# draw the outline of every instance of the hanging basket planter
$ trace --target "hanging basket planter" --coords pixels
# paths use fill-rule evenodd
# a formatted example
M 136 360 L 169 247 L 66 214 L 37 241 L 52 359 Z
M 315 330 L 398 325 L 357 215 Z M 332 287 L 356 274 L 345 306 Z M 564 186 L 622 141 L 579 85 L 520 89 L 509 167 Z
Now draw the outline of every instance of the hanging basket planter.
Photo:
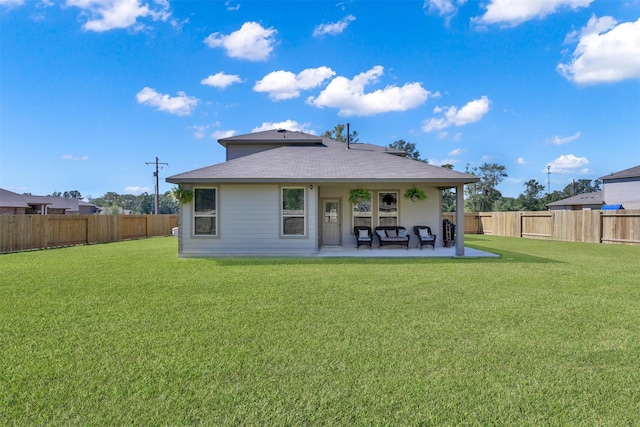
M 350 191 L 349 201 L 353 204 L 356 204 L 363 201 L 370 201 L 371 199 L 371 195 L 370 191 L 366 189 L 361 187 L 356 187 L 358 188 L 352 189 Z
M 414 184 L 405 191 L 404 196 L 406 198 L 411 200 L 412 202 L 428 200 L 426 199 L 428 198 L 423 190 L 419 188 Z
M 180 204 L 184 204 L 189 203 L 193 200 L 193 191 L 187 189 L 179 185 L 180 186 L 172 188 L 171 192 L 173 196 Z

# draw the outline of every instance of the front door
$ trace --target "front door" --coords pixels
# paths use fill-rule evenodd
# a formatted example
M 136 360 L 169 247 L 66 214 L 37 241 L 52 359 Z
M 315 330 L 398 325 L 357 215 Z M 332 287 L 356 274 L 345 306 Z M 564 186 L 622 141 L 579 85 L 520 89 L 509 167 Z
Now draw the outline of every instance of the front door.
M 339 200 L 335 199 L 327 199 L 323 201 L 323 214 L 322 237 L 323 245 L 340 245 L 340 238 L 341 230 L 340 223 Z

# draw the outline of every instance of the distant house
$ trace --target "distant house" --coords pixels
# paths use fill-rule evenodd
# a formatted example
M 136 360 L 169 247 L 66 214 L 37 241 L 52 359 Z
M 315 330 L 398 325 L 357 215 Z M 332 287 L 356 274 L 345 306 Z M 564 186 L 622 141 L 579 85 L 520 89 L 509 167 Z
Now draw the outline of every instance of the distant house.
M 580 194 L 554 202 L 547 204 L 548 208 L 551 210 L 600 210 L 604 204 L 604 191 L 598 191 L 596 192 L 586 193 Z
M 99 209 L 94 205 L 78 199 L 58 197 L 54 196 L 41 196 L 23 195 L 6 190 L 0 188 L 0 214 L 14 214 L 16 215 L 25 214 L 92 214 L 97 213 Z
M 605 195 L 604 199 L 606 205 L 620 205 L 625 209 L 640 209 L 640 165 L 607 175 L 598 178 L 603 181 L 603 191 Z
M 300 132 L 279 129 L 220 139 L 219 143 L 226 148 L 226 162 L 168 177 L 167 182 L 177 184 L 193 192 L 193 200 L 180 208 L 179 256 L 187 257 L 245 254 L 308 255 L 315 254 L 324 246 L 355 248 L 354 226 L 403 226 L 412 234 L 414 225 L 427 225 L 441 237 L 441 189 L 455 188 L 459 209 L 456 219 L 459 229 L 464 230 L 463 189 L 465 184 L 479 181 L 477 177 L 407 158 L 406 152 L 369 144 L 348 144 Z M 403 197 L 406 190 L 415 184 L 429 196 L 426 201 L 412 201 Z M 372 201 L 353 203 L 349 201 L 350 191 L 357 188 L 366 189 Z M 463 232 L 456 236 L 456 256 L 464 255 Z

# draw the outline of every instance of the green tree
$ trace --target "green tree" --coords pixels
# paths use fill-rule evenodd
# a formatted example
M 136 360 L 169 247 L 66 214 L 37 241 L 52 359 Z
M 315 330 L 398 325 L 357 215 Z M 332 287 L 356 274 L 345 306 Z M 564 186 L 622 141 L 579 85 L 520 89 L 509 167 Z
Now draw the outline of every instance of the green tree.
M 346 143 L 347 142 L 346 129 L 346 125 L 339 123 L 332 130 L 328 130 L 323 133 L 321 137 L 325 138 L 334 139 L 333 140 Z M 355 143 L 359 141 L 359 139 L 357 131 L 351 131 L 349 139 L 351 143 Z
M 532 179 L 524 183 L 525 190 L 517 199 L 519 210 L 530 211 L 546 210 L 545 199 L 543 196 L 546 188 L 536 180 Z
M 427 159 L 420 158 L 420 154 L 416 147 L 415 143 L 406 142 L 405 140 L 400 139 L 388 145 L 388 147 L 397 150 L 404 151 L 407 153 L 407 157 L 416 160 L 421 161 L 426 163 Z
M 491 211 L 494 203 L 503 196 L 496 187 L 502 182 L 504 178 L 508 176 L 505 171 L 506 166 L 495 163 L 485 163 L 478 167 L 470 168 L 467 164 L 466 172 L 474 175 L 480 178 L 479 182 L 466 185 L 465 190 L 467 197 L 466 210 L 473 212 L 484 212 Z
M 456 199 L 456 195 L 454 191 L 450 189 L 444 189 L 442 192 L 442 212 L 455 212 L 457 203 Z M 443 164 L 441 167 L 446 169 L 453 170 L 453 164 Z
M 172 196 L 171 191 L 168 191 L 163 194 L 160 194 L 159 207 L 159 214 L 173 214 L 178 213 L 179 206 L 177 200 Z M 153 202 L 153 197 L 151 197 L 151 198 Z
M 580 180 L 575 180 L 570 184 L 567 185 L 563 190 L 563 194 L 567 197 L 571 197 L 575 195 L 593 192 L 601 190 L 599 180 L 595 180 L 593 184 L 592 184 L 590 179 L 578 179 Z

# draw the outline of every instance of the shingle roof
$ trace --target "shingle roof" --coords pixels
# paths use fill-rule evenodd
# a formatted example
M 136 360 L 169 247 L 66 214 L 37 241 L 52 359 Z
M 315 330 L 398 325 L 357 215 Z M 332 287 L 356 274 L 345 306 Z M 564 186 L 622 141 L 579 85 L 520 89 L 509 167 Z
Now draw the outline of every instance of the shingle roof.
M 547 206 L 558 206 L 581 205 L 593 205 L 604 204 L 604 191 L 597 191 L 595 192 L 585 193 L 574 196 L 560 200 L 547 204 Z
M 284 146 L 237 158 L 221 163 L 169 177 L 165 180 L 172 183 L 207 182 L 276 182 L 280 181 L 297 182 L 369 182 L 373 181 L 398 182 L 426 182 L 446 184 L 469 183 L 479 181 L 475 176 L 458 172 L 399 156 L 399 151 L 369 144 L 352 144 L 348 150 L 346 144 L 328 139 L 322 139 L 323 144 Z
M 626 178 L 636 178 L 640 177 L 640 165 L 627 169 L 614 173 L 600 177 L 599 179 L 604 181 L 606 180 Z

